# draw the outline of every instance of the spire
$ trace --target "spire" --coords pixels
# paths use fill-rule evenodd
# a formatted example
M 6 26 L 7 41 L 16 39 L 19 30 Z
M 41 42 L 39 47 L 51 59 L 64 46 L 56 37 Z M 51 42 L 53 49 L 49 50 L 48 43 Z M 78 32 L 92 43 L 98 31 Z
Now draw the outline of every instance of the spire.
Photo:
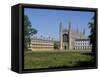
M 62 28 L 62 22 L 60 22 L 60 28 Z
M 60 22 L 59 27 L 59 37 L 60 45 L 60 49 L 62 49 L 62 22 Z
M 69 31 L 71 28 L 71 21 L 69 21 Z
M 85 29 L 83 29 L 83 33 L 85 36 Z
M 70 50 L 71 48 L 71 22 L 70 20 L 68 26 L 69 24 L 69 42 L 68 45 Z
M 62 27 L 62 23 L 61 21 L 59 27 L 61 33 Z
M 76 32 L 79 32 L 78 28 L 77 27 Z

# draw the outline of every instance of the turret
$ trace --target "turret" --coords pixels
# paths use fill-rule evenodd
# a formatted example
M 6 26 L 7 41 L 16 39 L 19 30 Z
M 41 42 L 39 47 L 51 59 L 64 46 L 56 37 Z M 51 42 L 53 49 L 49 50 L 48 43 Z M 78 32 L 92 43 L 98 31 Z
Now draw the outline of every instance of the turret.
M 69 44 L 69 49 L 71 49 L 71 21 L 69 21 L 69 41 L 68 46 Z
M 85 36 L 85 29 L 83 29 L 83 33 Z
M 71 21 L 69 21 L 69 30 L 71 30 Z
M 76 30 L 77 34 L 79 31 L 78 27 Z
M 59 27 L 59 37 L 60 45 L 60 49 L 62 49 L 62 22 L 60 22 Z

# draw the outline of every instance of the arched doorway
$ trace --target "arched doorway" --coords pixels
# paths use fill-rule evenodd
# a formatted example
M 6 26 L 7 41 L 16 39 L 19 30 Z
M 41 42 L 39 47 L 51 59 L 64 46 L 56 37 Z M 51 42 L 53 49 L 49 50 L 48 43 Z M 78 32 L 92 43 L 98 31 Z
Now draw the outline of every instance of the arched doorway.
M 66 44 L 64 47 L 65 51 L 66 49 Z
M 63 48 L 64 50 L 68 49 L 68 34 L 64 33 L 63 36 Z

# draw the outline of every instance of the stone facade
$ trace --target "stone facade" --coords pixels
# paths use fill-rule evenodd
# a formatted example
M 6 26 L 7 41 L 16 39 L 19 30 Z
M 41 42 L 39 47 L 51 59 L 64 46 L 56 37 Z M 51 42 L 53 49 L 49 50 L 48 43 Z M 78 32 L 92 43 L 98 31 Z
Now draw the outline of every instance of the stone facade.
M 71 23 L 69 20 L 68 29 L 66 28 L 67 29 L 64 28 L 63 30 L 62 23 L 60 23 L 59 31 L 60 33 L 59 32 L 60 41 L 59 39 L 60 43 L 60 49 L 63 50 L 61 49 L 66 50 L 66 49 L 69 50 L 80 49 L 88 49 L 86 48 L 87 46 L 90 50 L 91 48 L 91 46 L 89 42 L 90 41 L 86 35 L 85 37 L 85 30 L 83 30 L 83 33 L 78 31 L 79 30 L 72 30 L 71 27 Z M 81 48 L 80 46 L 78 49 L 78 44 L 76 48 L 76 45 L 77 41 L 78 42 L 82 43 L 79 45 L 83 45 L 83 47 Z M 84 43 L 84 46 L 83 43 L 87 42 L 89 43 L 87 45 L 86 43 L 86 47 Z M 81 40 L 81 41 L 80 42 L 80 40 Z M 85 42 L 82 42 L 83 41 Z
M 80 50 L 86 49 L 84 50 L 91 49 L 92 46 L 91 46 L 89 42 L 91 41 L 88 39 L 89 38 L 85 36 L 85 30 L 82 31 L 84 32 L 80 32 L 77 30 L 72 30 L 71 27 L 71 23 L 69 20 L 68 26 L 68 30 L 67 28 L 63 28 L 62 26 L 62 22 L 60 22 L 59 29 L 59 41 L 53 40 L 48 39 L 36 38 L 33 37 L 31 41 L 31 49 L 34 50 L 52 50 L 56 49 L 65 50 L 77 50 L 82 49 Z
M 31 50 L 53 50 L 54 48 L 54 41 L 52 40 L 47 40 L 35 38 L 32 38 L 31 45 Z

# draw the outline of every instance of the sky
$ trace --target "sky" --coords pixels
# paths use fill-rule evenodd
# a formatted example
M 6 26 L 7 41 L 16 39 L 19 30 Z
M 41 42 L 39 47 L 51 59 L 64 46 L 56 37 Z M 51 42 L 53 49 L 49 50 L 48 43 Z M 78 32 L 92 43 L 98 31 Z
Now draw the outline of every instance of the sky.
M 83 32 L 83 29 L 85 29 L 85 33 L 87 37 L 90 33 L 90 31 L 88 23 L 90 21 L 94 14 L 94 12 L 78 11 L 61 10 L 45 9 L 29 8 L 24 8 L 24 15 L 27 15 L 28 16 L 33 28 L 34 28 L 38 31 L 37 36 L 37 37 L 41 37 L 42 36 L 46 38 L 51 37 L 55 39 L 59 39 L 59 25 L 61 21 L 62 23 L 63 28 L 64 28 L 68 29 L 68 25 L 69 21 L 71 22 L 71 26 L 72 30 L 77 30 L 77 29 L 81 32 Z

